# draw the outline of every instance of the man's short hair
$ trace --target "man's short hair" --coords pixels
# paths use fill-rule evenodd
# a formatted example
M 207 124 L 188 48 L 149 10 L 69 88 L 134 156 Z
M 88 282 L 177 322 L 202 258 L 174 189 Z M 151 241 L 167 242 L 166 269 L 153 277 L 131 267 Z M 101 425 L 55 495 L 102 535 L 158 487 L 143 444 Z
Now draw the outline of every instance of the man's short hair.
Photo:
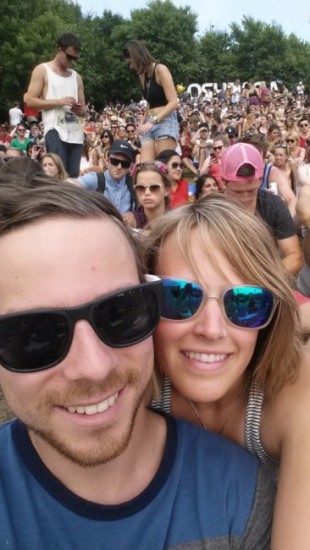
M 255 134 L 251 132 L 247 132 L 241 139 L 240 142 L 250 144 L 254 146 L 258 151 L 260 151 L 263 156 L 263 158 L 266 156 L 268 148 L 268 142 L 265 136 L 261 134 Z
M 81 220 L 99 218 L 111 220 L 120 230 L 126 239 L 135 259 L 140 282 L 144 282 L 142 248 L 139 242 L 134 236 L 123 220 L 121 215 L 111 202 L 100 193 L 82 188 L 69 183 L 54 181 L 48 184 L 40 184 L 40 177 L 32 179 L 31 187 L 22 187 L 22 184 L 0 184 L 0 237 L 16 228 L 32 224 L 40 220 L 53 219 L 60 217 L 74 218 Z
M 26 187 L 30 185 L 32 180 L 36 176 L 45 176 L 45 173 L 39 162 L 32 159 L 27 156 L 23 156 L 21 157 L 12 157 L 1 167 L 0 172 L 0 182 L 5 183 L 5 179 L 9 176 L 7 183 L 10 183 L 10 179 L 14 184 L 15 177 L 20 179 L 23 183 L 22 187 Z
M 254 179 L 255 175 L 255 169 L 253 165 L 246 163 L 239 168 L 236 174 L 239 177 L 245 178 L 249 178 Z
M 58 36 L 56 43 L 57 50 L 59 48 L 60 48 L 64 50 L 65 49 L 69 47 L 72 47 L 75 51 L 80 52 L 81 48 L 81 44 L 79 38 L 76 34 L 69 32 L 65 32 Z
M 298 126 L 300 126 L 301 122 L 307 121 L 305 122 L 309 123 L 309 118 L 305 116 L 303 116 L 298 122 Z

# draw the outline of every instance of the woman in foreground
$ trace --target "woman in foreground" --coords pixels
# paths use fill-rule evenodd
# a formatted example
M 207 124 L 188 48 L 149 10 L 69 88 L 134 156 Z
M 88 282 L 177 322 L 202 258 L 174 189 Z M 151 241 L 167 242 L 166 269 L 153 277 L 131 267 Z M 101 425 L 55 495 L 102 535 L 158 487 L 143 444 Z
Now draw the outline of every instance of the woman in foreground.
M 219 195 L 210 195 L 204 199 L 169 212 L 152 223 L 147 243 L 147 260 L 149 271 L 161 276 L 164 287 L 164 305 L 162 318 L 155 336 L 155 346 L 159 380 L 162 392 L 159 405 L 167 411 L 225 436 L 248 449 L 261 460 L 276 478 L 279 470 L 279 481 L 274 522 L 272 548 L 278 550 L 300 550 L 310 546 L 310 524 L 307 510 L 310 494 L 310 433 L 309 429 L 310 407 L 310 387 L 309 350 L 303 350 L 300 335 L 298 308 L 287 281 L 286 276 L 269 232 L 260 221 L 242 208 Z
M 123 53 L 128 66 L 138 73 L 143 92 L 144 97 L 148 105 L 142 123 L 139 127 L 138 131 L 142 146 L 140 158 L 141 162 L 152 161 L 162 151 L 166 149 L 175 149 L 179 138 L 179 128 L 176 114 L 176 110 L 178 106 L 178 100 L 175 88 L 171 74 L 168 68 L 155 60 L 143 42 L 136 40 L 129 40 L 126 45 Z

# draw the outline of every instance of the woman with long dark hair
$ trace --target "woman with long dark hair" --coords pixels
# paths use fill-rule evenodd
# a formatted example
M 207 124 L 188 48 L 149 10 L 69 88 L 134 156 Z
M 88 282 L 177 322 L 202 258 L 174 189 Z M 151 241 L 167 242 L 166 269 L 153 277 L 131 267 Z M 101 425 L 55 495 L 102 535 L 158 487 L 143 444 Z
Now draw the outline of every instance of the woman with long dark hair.
M 138 131 L 142 146 L 141 153 L 141 162 L 152 161 L 162 151 L 168 149 L 175 149 L 179 138 L 179 130 L 176 112 L 178 105 L 178 100 L 175 88 L 171 74 L 168 68 L 163 64 L 157 62 L 143 43 L 137 40 L 129 40 L 124 49 L 124 56 L 129 67 L 138 73 L 143 92 L 144 97 L 147 102 L 147 107 L 142 122 L 139 127 Z

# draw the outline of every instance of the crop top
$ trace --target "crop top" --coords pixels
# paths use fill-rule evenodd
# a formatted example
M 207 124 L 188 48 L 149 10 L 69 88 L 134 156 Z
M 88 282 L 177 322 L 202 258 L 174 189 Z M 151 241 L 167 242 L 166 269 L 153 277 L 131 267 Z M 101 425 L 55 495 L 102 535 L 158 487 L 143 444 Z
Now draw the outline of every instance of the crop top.
M 168 102 L 164 91 L 162 86 L 157 83 L 155 73 L 157 64 L 155 64 L 154 70 L 151 76 L 149 78 L 145 73 L 145 79 L 143 91 L 143 95 L 149 105 L 150 109 L 167 105 Z

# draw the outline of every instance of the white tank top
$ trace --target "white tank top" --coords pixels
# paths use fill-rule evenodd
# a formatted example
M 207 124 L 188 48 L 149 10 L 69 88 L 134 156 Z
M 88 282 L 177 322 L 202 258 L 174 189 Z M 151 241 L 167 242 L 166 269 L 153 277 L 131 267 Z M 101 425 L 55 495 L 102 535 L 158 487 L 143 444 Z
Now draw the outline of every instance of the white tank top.
M 44 123 L 44 131 L 45 135 L 49 130 L 54 129 L 58 132 L 60 139 L 68 143 L 74 143 L 79 144 L 83 143 L 84 136 L 82 123 L 80 118 L 75 114 L 70 111 L 68 107 L 59 107 L 42 111 L 42 119 Z M 74 97 L 78 101 L 78 91 L 77 74 L 73 69 L 70 77 L 64 77 L 57 74 L 46 64 L 44 65 L 47 75 L 48 85 L 46 99 L 59 99 L 68 96 Z

